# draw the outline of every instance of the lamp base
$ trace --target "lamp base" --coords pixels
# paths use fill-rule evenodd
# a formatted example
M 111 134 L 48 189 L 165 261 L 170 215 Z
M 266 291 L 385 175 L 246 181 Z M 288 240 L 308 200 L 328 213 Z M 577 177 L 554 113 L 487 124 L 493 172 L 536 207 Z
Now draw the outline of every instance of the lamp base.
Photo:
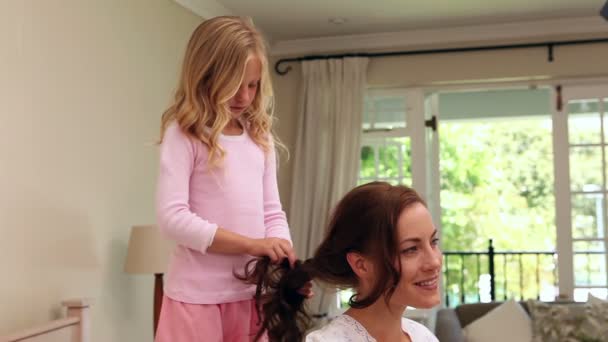
M 153 328 L 154 335 L 155 337 L 158 325 L 162 304 L 163 298 L 163 275 L 164 274 L 160 273 L 155 274 L 154 293 L 154 313 L 153 320 L 154 324 Z

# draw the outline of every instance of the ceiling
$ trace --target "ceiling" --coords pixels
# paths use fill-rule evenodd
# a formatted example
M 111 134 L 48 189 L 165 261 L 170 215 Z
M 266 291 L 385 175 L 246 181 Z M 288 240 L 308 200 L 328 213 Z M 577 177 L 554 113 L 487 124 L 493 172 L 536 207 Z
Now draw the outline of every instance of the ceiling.
M 251 16 L 256 24 L 273 42 L 288 40 L 345 35 L 403 31 L 417 29 L 437 29 L 461 26 L 483 25 L 565 18 L 599 16 L 599 11 L 605 1 L 601 0 L 423 0 L 309 0 L 302 1 L 280 0 L 175 0 L 179 2 L 186 1 L 201 7 L 221 8 L 232 14 Z M 340 24 L 329 23 L 331 18 L 338 18 L 346 21 Z

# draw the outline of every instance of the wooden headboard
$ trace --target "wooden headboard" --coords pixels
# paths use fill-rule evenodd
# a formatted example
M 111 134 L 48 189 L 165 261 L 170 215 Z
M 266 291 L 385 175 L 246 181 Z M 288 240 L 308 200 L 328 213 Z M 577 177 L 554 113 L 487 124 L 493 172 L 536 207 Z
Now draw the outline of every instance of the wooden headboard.
M 34 327 L 5 336 L 0 336 L 0 342 L 90 342 L 90 314 L 89 309 L 91 302 L 89 299 L 80 299 L 76 300 L 70 300 L 62 302 L 63 306 L 67 307 L 67 317 L 59 319 Z

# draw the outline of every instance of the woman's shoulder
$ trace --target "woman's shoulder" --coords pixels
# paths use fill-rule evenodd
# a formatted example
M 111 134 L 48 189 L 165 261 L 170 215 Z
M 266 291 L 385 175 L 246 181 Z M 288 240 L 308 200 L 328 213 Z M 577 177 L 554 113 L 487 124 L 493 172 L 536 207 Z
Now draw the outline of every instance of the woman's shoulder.
M 371 337 L 362 325 L 348 315 L 341 315 L 332 320 L 329 324 L 318 330 L 314 331 L 307 335 L 306 342 L 327 342 L 331 341 L 338 342 L 374 342 L 375 338 Z M 406 318 L 402 318 L 402 329 L 408 333 L 413 342 L 438 342 L 438 340 L 427 327 L 415 321 Z
M 410 319 L 402 318 L 402 326 L 403 330 L 409 334 L 413 342 L 438 342 L 438 339 L 436 337 L 427 327 L 420 323 Z
M 373 341 L 367 332 L 358 322 L 346 315 L 340 315 L 333 319 L 331 322 L 320 329 L 312 332 L 306 336 L 306 342 L 327 342 L 331 341 L 348 342 L 371 342 Z

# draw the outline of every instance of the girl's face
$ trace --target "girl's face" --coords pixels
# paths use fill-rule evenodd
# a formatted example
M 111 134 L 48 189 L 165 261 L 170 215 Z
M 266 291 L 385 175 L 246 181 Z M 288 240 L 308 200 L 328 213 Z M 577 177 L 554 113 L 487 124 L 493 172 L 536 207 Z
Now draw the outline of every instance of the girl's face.
M 248 61 L 245 67 L 245 71 L 243 79 L 236 94 L 228 102 L 230 111 L 234 119 L 238 119 L 241 115 L 251 104 L 254 100 L 258 90 L 261 76 L 262 65 L 258 57 L 251 57 Z
M 401 278 L 396 290 L 390 300 L 391 304 L 402 306 L 409 306 L 419 308 L 430 308 L 440 303 L 439 284 L 439 276 L 442 265 L 442 255 L 438 245 L 437 231 L 434 227 L 430 213 L 425 206 L 420 203 L 416 203 L 409 207 L 401 213 L 397 223 L 398 235 L 398 245 L 399 251 L 398 260 L 401 264 Z

